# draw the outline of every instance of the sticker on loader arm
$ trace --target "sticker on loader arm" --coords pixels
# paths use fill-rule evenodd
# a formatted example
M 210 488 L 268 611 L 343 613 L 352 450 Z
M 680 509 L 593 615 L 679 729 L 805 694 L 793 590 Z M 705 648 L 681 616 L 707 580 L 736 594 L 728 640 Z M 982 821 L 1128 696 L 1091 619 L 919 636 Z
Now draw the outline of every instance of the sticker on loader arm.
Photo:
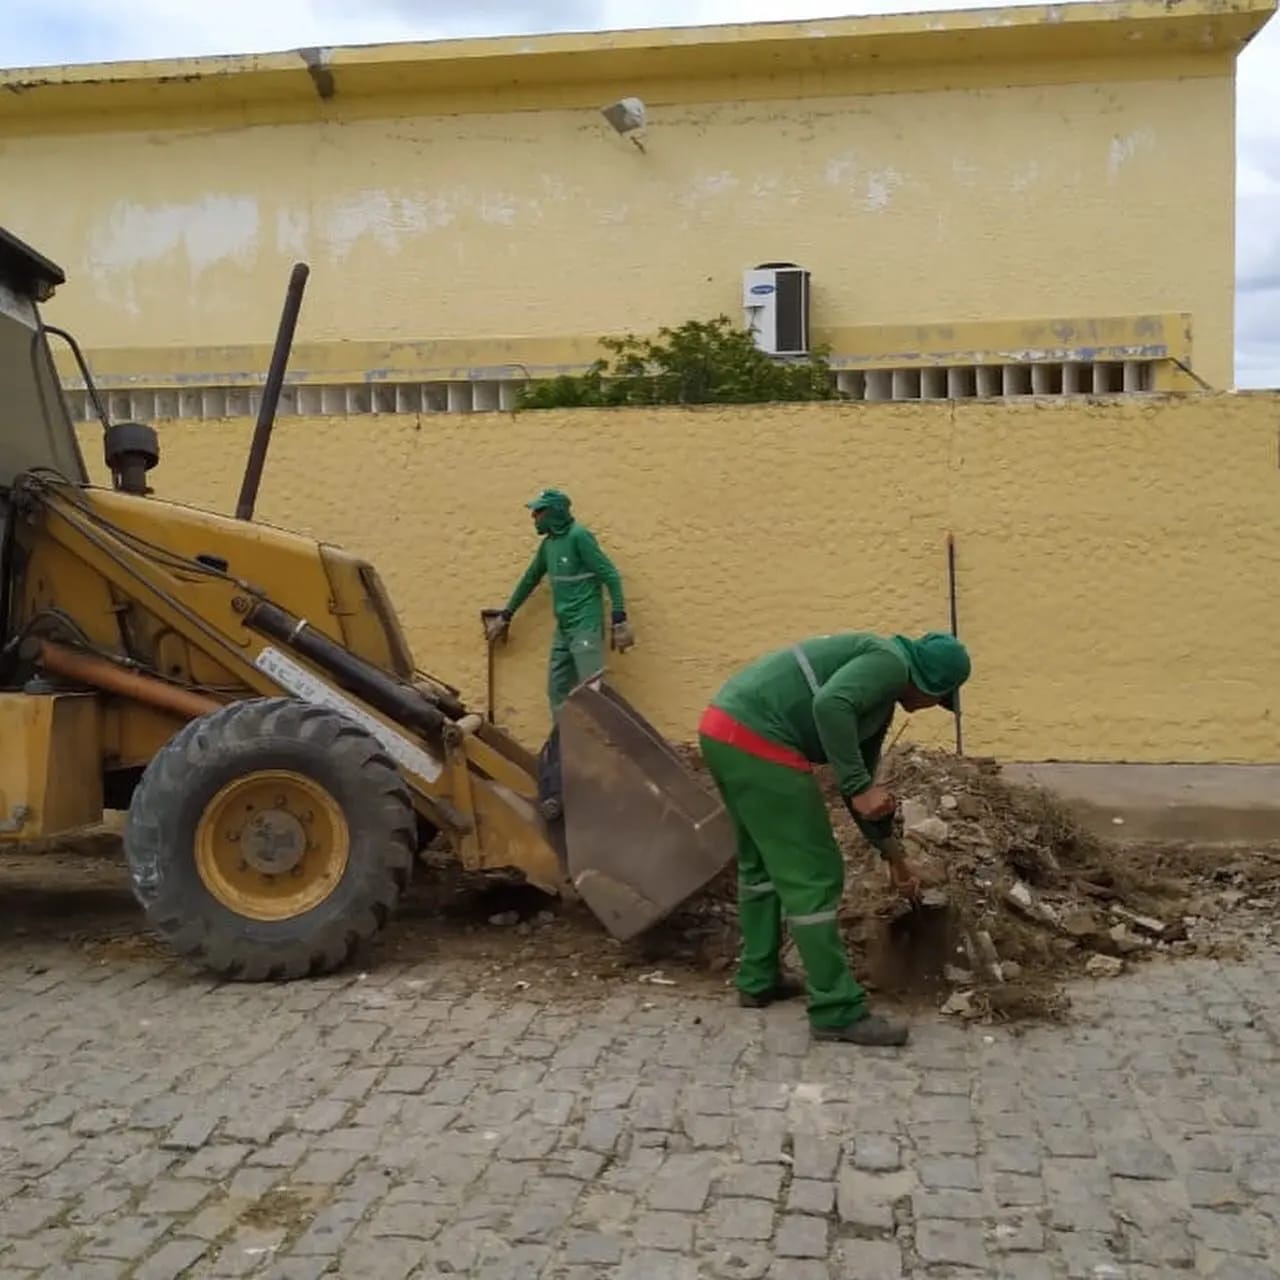
M 390 757 L 404 769 L 431 782 L 435 782 L 442 772 L 442 764 L 423 749 L 366 712 L 343 694 L 277 649 L 268 645 L 256 657 L 254 665 L 294 697 L 340 713 L 357 723 L 376 739 Z

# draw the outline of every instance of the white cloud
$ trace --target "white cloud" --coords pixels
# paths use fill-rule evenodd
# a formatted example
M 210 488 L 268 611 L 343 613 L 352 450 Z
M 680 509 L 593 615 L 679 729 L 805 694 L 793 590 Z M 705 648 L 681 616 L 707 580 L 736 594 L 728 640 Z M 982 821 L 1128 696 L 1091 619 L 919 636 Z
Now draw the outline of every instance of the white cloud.
M 902 11 L 905 0 L 629 0 L 363 0 L 49 0 L 4 0 L 4 40 L 0 54 L 10 66 L 266 51 L 301 47 L 432 39 L 468 35 L 802 19 Z M 1280 19 L 1275 19 L 1244 52 L 1239 63 L 1238 149 L 1238 234 L 1237 381 L 1244 386 L 1280 386 Z M 934 9 L 970 7 L 970 0 L 929 0 L 923 7 Z M 1196 199 L 1196 174 L 1187 173 L 1187 199 Z

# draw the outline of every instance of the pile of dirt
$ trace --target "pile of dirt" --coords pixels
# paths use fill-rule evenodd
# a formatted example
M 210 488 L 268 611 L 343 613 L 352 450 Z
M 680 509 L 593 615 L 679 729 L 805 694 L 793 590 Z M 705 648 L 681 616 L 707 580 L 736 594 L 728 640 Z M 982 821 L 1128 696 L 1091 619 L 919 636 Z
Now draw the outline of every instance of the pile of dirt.
M 1049 793 L 1004 781 L 996 761 L 912 748 L 892 751 L 886 758 L 882 778 L 899 799 L 899 833 L 926 887 L 920 904 L 910 908 L 892 892 L 884 865 L 862 838 L 833 789 L 828 796 L 837 837 L 846 858 L 846 891 L 840 919 L 855 971 L 873 990 L 907 999 L 926 999 L 959 1018 L 1059 1017 L 1066 1011 L 1063 980 L 1081 974 L 1108 978 L 1151 956 L 1238 950 L 1249 929 L 1219 927 L 1235 907 L 1269 916 L 1280 896 L 1280 853 L 1255 849 L 1226 855 L 1099 840 L 1087 833 Z M 737 946 L 732 903 L 737 888 L 732 867 L 667 924 L 668 935 L 683 936 L 708 967 L 725 967 Z

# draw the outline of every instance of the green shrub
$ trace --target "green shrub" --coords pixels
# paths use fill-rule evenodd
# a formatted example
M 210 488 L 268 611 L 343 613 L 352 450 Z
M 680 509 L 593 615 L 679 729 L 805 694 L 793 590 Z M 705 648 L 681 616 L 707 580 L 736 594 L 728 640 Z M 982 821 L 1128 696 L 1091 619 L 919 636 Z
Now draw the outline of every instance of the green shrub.
M 612 357 L 595 361 L 585 373 L 532 382 L 521 391 L 516 409 L 539 409 L 636 405 L 753 403 L 827 400 L 839 398 L 824 351 L 802 359 L 776 359 L 759 350 L 749 332 L 736 326 L 724 315 L 709 321 L 690 321 L 674 329 L 662 328 L 655 340 L 630 336 L 601 339 L 601 345 Z

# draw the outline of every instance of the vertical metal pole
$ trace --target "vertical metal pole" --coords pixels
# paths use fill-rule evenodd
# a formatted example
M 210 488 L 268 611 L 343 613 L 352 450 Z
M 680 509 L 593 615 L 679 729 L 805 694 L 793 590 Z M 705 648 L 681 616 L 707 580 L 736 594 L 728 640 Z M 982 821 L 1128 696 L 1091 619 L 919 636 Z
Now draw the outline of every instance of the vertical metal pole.
M 952 635 L 958 638 L 958 620 L 955 541 L 952 533 L 947 534 L 947 556 L 950 626 Z M 964 755 L 961 704 L 961 692 L 958 687 L 954 694 L 955 740 L 956 755 Z
M 306 263 L 297 263 L 292 269 L 242 483 L 235 514 L 238 520 L 251 520 L 253 515 L 286 368 L 309 271 Z

